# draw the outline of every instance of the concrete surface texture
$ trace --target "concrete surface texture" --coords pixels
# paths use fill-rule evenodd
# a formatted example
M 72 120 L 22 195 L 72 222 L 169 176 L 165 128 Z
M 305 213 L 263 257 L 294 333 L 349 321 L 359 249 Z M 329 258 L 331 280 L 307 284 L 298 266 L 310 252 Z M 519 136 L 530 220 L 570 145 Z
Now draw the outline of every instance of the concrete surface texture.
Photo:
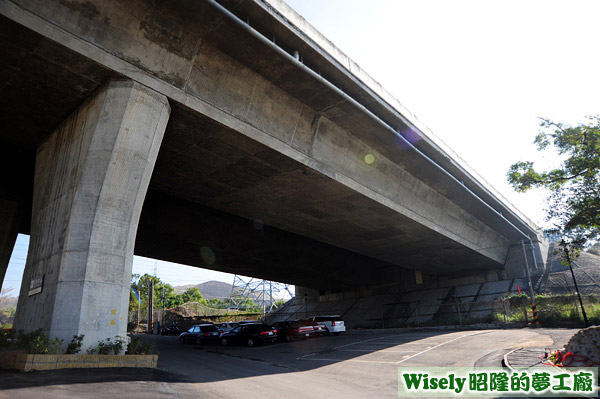
M 600 326 L 591 326 L 580 331 L 570 338 L 565 347 L 565 352 L 571 352 L 579 356 L 568 360 L 572 362 L 572 366 L 577 366 L 584 367 L 592 363 L 596 365 L 600 364 Z
M 85 334 L 82 348 L 87 348 L 106 338 L 126 337 L 126 329 L 133 248 L 138 220 L 152 169 L 163 135 L 170 109 L 166 98 L 132 81 L 112 81 L 66 120 L 38 149 L 34 190 L 32 236 L 14 326 L 27 332 L 41 327 L 53 337 L 64 339 L 65 346 L 74 335 Z
M 85 61 L 86 76 L 102 76 L 114 72 L 136 79 L 172 99 L 177 112 L 166 136 L 151 186 L 160 191 L 252 220 L 259 218 L 266 224 L 400 266 L 438 273 L 448 270 L 501 268 L 508 244 L 521 236 L 512 226 L 469 193 L 460 182 L 452 179 L 412 149 L 401 137 L 423 150 L 499 209 L 506 205 L 481 189 L 480 184 L 457 166 L 406 119 L 362 85 L 335 66 L 327 64 L 327 55 L 309 48 L 310 41 L 299 37 L 260 2 L 223 2 L 235 14 L 247 13 L 277 35 L 283 49 L 288 44 L 300 50 L 307 65 L 313 57 L 327 78 L 318 79 L 305 65 L 292 60 L 290 55 L 250 33 L 215 4 L 207 2 L 149 7 L 143 2 L 129 2 L 125 13 L 117 2 L 88 2 L 85 7 L 72 3 L 44 3 L 32 1 L 3 2 L 3 14 L 67 48 L 69 57 L 95 60 L 98 66 Z M 535 227 L 504 212 L 537 240 Z M 39 58 L 49 58 L 36 46 L 30 51 Z M 36 142 L 29 132 L 24 138 L 10 141 Z M 343 92 L 332 87 L 329 81 L 335 82 Z M 86 82 L 86 92 L 94 86 Z
M 185 2 L 0 0 L 0 47 L 7 56 L 0 60 L 2 149 L 12 164 L 19 165 L 17 184 L 2 170 L 0 178 L 9 183 L 0 189 L 0 198 L 13 197 L 27 210 L 27 198 L 33 197 L 32 225 L 19 231 L 33 235 L 16 325 L 29 329 L 37 325 L 68 339 L 75 333 L 101 331 L 104 337 L 123 333 L 127 272 L 133 254 L 301 285 L 317 291 L 311 298 L 343 292 L 408 292 L 420 284 L 454 276 L 493 273 L 509 272 L 520 276 L 523 262 L 508 252 L 529 235 L 539 269 L 545 263 L 545 241 L 537 227 L 507 204 L 422 129 L 418 121 L 342 53 L 305 25 L 295 13 L 277 2 L 224 0 Z M 92 106 L 108 93 L 107 83 L 116 79 L 134 82 L 131 97 L 117 95 L 102 105 Z M 112 138 L 97 130 L 112 122 L 121 129 Z M 30 283 L 43 281 L 43 292 L 28 297 Z M 154 132 L 148 138 L 137 129 Z

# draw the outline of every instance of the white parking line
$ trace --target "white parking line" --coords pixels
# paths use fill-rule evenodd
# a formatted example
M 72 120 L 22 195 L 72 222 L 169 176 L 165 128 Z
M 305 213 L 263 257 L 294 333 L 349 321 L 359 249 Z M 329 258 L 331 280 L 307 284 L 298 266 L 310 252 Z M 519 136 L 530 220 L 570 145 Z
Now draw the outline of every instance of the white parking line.
M 396 362 L 390 361 L 372 361 L 368 360 L 352 359 L 342 360 L 344 359 L 340 359 L 318 358 L 313 358 L 307 359 L 299 358 L 299 360 L 321 361 L 338 362 L 353 362 L 368 363 L 389 364 L 396 364 Z
M 375 353 L 373 352 L 384 353 L 415 353 L 418 351 L 399 351 L 379 350 L 370 350 L 352 349 L 343 349 L 339 351 L 346 352 L 368 352 Z
M 395 364 L 399 364 L 408 360 L 437 348 L 447 344 L 463 338 L 475 335 L 484 334 L 488 332 L 475 332 L 477 333 L 466 334 L 444 342 L 427 349 L 417 353 L 413 355 L 399 361 Z
M 346 347 L 364 343 L 373 341 L 385 338 L 389 338 L 391 336 L 386 336 L 382 337 L 374 338 L 370 339 L 356 342 L 339 346 L 332 348 L 332 350 L 337 350 L 341 348 L 345 348 Z M 316 359 L 318 358 L 304 359 L 304 358 L 315 355 L 316 355 L 320 354 L 317 352 L 313 353 L 311 353 L 297 358 L 297 360 L 318 360 L 335 361 L 339 361 L 339 359 L 335 360 L 329 359 Z
M 297 358 L 297 360 L 340 362 L 353 362 L 368 363 L 391 364 L 399 364 L 425 353 L 442 346 L 460 339 L 475 335 L 483 334 L 488 332 L 477 332 L 464 335 L 439 343 L 425 342 L 401 342 L 397 343 L 373 342 L 394 337 L 404 337 L 400 335 L 386 336 L 364 340 L 343 345 L 338 346 L 331 349 L 332 351 L 345 352 L 368 352 L 365 354 L 376 353 L 414 353 L 410 355 L 403 356 L 403 359 L 398 361 L 381 361 L 373 360 L 351 359 L 339 359 L 315 357 L 310 356 L 317 356 L 321 353 L 317 352 L 311 353 Z M 413 351 L 409 350 L 405 351 L 382 350 L 354 349 L 341 349 L 361 344 L 370 345 L 428 345 L 427 349 L 420 351 Z M 426 339 L 431 337 L 417 337 L 422 339 Z
M 346 347 L 360 344 L 373 341 L 382 339 L 387 338 L 389 338 L 389 336 L 387 337 L 382 337 L 365 340 L 352 343 L 335 347 L 333 348 L 334 350 Z

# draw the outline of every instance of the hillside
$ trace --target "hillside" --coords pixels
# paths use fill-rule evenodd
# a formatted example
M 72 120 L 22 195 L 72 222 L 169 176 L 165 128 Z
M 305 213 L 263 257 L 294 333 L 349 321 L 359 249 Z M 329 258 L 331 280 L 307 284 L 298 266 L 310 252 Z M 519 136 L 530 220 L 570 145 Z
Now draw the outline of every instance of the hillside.
M 232 289 L 232 285 L 227 283 L 216 281 L 209 281 L 204 283 L 198 284 L 191 284 L 180 286 L 173 287 L 176 294 L 180 294 L 184 292 L 190 288 L 194 287 L 199 289 L 204 299 L 219 298 L 217 299 L 229 298 Z
M 16 308 L 18 300 L 18 297 L 4 297 L 0 298 L 0 311 L 1 309 L 10 308 Z

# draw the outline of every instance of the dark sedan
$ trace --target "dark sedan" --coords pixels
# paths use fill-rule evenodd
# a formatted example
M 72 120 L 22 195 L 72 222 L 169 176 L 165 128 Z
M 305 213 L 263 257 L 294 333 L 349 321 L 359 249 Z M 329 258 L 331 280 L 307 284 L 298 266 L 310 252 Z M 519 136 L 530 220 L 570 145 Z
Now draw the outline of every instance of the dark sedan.
M 204 324 L 200 325 L 196 325 L 192 327 L 187 331 L 181 334 L 179 339 L 181 343 L 185 344 L 188 343 L 202 344 L 205 343 L 214 343 L 219 341 L 220 332 L 217 327 L 212 324 Z
M 295 339 L 304 339 L 312 337 L 320 336 L 320 330 L 311 324 L 310 324 L 303 320 L 297 320 L 295 321 L 284 321 L 278 322 L 273 325 L 273 328 L 277 330 L 278 339 L 283 340 L 289 342 Z
M 242 344 L 251 347 L 258 344 L 271 343 L 277 339 L 277 331 L 265 324 L 259 323 L 253 323 L 249 324 L 240 325 L 229 332 L 221 335 L 221 344 L 225 346 L 232 344 Z

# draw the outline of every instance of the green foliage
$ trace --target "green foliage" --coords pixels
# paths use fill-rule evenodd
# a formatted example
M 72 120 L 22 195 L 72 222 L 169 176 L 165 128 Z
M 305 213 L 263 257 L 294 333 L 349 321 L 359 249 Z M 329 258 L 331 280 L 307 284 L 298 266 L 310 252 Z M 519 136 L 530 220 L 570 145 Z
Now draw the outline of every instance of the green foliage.
M 5 330 L 0 330 L 0 348 L 6 348 L 12 346 L 13 346 L 16 336 L 16 332 L 12 329 L 7 329 Z
M 535 170 L 532 162 L 518 162 L 512 165 L 507 174 L 508 181 L 516 191 L 523 192 L 536 187 L 550 189 L 549 205 L 547 215 L 549 220 L 554 222 L 556 231 L 569 239 L 571 246 L 582 247 L 588 240 L 600 237 L 600 116 L 588 117 L 588 123 L 573 127 L 545 119 L 541 121 L 541 131 L 536 137 L 535 142 L 540 152 L 551 147 L 565 159 L 556 169 L 540 172 Z
M 154 288 L 153 305 L 155 309 L 167 309 L 174 308 L 188 302 L 193 302 L 206 303 L 197 287 L 189 288 L 184 294 L 175 294 L 174 289 L 171 285 L 163 282 L 157 277 L 151 276 L 145 273 L 143 276 L 133 275 L 133 280 L 131 286 L 139 292 L 141 301 L 140 308 L 140 313 L 145 314 L 148 308 L 148 282 L 154 282 Z M 137 298 L 132 292 L 130 298 L 129 311 L 137 311 L 138 305 Z
M 155 343 L 146 343 L 138 336 L 132 336 L 131 341 L 128 346 L 126 354 L 157 354 L 158 352 Z
M 274 304 L 276 308 L 280 308 L 286 304 L 287 302 L 287 300 L 277 300 L 279 301 L 275 301 Z
M 203 298 L 201 293 L 199 289 L 195 287 L 192 287 L 182 294 L 183 301 L 184 303 L 193 302 L 197 302 L 201 303 L 203 302 Z
M 579 305 L 576 301 L 574 294 L 540 294 L 536 296 L 536 306 L 538 313 L 540 324 L 545 327 L 553 327 L 576 326 L 582 325 L 583 321 Z M 506 315 L 498 311 L 494 316 L 497 321 L 503 322 L 506 316 L 506 322 L 526 322 L 525 312 L 527 315 L 527 320 L 531 323 L 533 316 L 529 296 L 522 294 L 510 294 L 505 297 L 506 307 L 509 310 Z M 585 296 L 583 299 L 586 312 L 591 323 L 597 325 L 600 321 L 600 298 L 593 296 Z
M 72 339 L 69 343 L 66 349 L 66 354 L 76 354 L 80 352 L 81 350 L 82 341 L 84 336 L 84 334 L 80 334 L 82 335 L 74 335 Z
M 246 312 L 256 313 L 257 312 L 262 312 L 262 310 L 254 301 L 249 298 L 240 298 L 236 300 L 235 301 L 235 296 L 234 298 L 235 308 Z
M 116 336 L 113 343 L 109 337 L 103 341 L 99 341 L 96 347 L 89 348 L 87 351 L 88 354 L 98 354 L 102 355 L 117 354 L 121 354 L 124 348 L 125 341 L 124 337 Z
M 45 333 L 44 335 L 42 328 L 28 333 L 19 332 L 17 335 L 17 345 L 25 349 L 30 354 L 56 354 L 60 352 L 63 340 L 56 338 L 51 340 Z
M 229 307 L 229 299 L 224 299 L 212 298 L 206 301 L 206 306 L 217 309 L 225 309 Z

